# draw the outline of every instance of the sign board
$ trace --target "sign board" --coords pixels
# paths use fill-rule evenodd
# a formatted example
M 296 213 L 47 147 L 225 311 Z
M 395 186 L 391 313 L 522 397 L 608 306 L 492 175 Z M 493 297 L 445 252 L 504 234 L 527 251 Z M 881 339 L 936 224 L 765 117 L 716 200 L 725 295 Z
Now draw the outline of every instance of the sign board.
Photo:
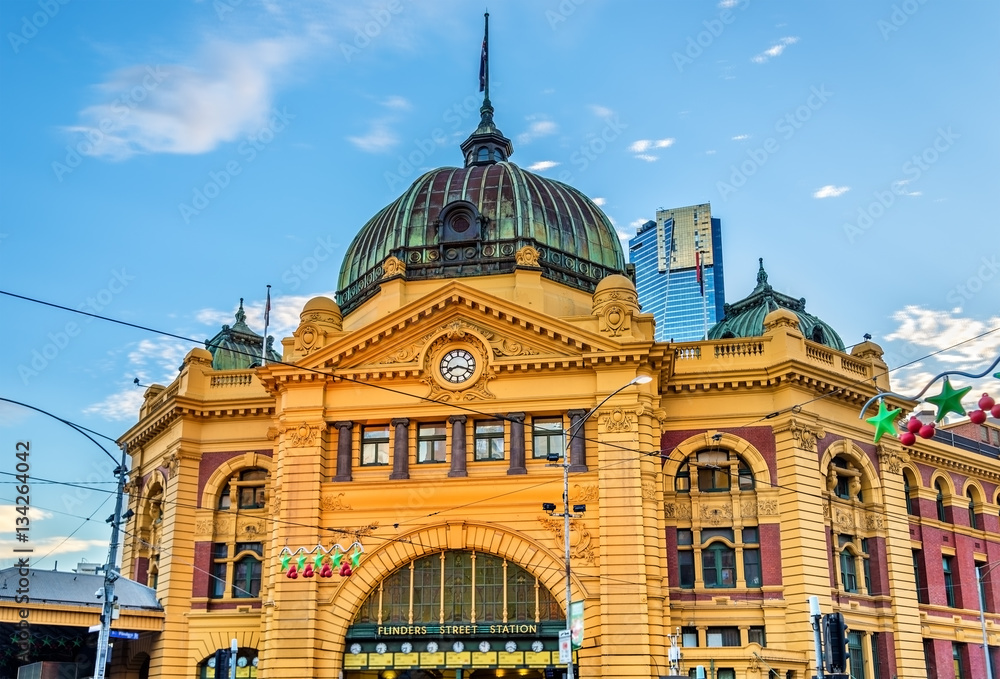
M 559 632 L 559 663 L 569 663 L 572 657 L 571 650 L 571 632 L 568 630 L 563 630 Z
M 134 640 L 139 640 L 139 632 L 133 632 L 114 630 L 110 630 L 109 635 L 110 638 L 114 638 Z

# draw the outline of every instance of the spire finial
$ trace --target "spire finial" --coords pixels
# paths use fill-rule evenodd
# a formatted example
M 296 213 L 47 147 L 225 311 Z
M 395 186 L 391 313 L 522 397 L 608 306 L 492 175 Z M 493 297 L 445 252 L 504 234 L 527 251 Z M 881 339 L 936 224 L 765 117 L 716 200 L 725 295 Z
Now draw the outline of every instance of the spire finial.
M 763 266 L 763 260 L 762 256 L 759 260 L 759 269 L 757 275 L 757 288 L 760 289 L 767 287 L 768 276 Z
M 484 95 L 479 126 L 461 146 L 465 159 L 465 166 L 493 164 L 507 160 L 513 151 L 510 141 L 497 129 L 493 119 L 494 110 L 490 101 L 489 82 L 489 11 L 484 13 L 484 37 L 482 45 L 479 78 L 480 90 Z

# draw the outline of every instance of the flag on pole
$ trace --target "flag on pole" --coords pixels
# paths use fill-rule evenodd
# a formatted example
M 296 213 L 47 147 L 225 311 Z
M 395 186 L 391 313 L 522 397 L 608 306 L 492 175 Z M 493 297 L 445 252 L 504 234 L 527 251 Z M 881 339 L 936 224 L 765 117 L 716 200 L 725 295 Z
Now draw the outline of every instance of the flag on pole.
M 482 92 L 486 89 L 488 54 L 488 38 L 485 36 L 482 44 L 481 59 L 479 77 L 479 91 Z
M 269 315 L 271 307 L 270 292 L 270 284 L 267 287 L 267 293 L 265 306 L 264 311 L 264 319 L 265 333 L 269 323 Z
M 695 251 L 696 267 L 696 277 L 699 284 L 700 292 L 701 296 L 705 296 L 704 281 L 701 260 L 699 251 Z

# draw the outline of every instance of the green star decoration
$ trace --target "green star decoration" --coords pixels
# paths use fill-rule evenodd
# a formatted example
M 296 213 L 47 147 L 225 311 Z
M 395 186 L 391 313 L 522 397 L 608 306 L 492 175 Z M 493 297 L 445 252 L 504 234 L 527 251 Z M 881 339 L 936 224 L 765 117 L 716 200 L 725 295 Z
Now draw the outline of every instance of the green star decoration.
M 953 412 L 959 415 L 965 415 L 966 411 L 961 404 L 961 398 L 973 388 L 968 386 L 958 390 L 953 389 L 948 378 L 946 376 L 940 395 L 929 397 L 925 400 L 939 407 L 935 421 L 940 422 L 949 412 Z
M 866 421 L 876 427 L 874 442 L 877 443 L 884 434 L 898 435 L 895 423 L 901 413 L 901 409 L 887 410 L 884 400 L 879 400 L 879 411 L 877 415 L 870 418 L 866 418 Z

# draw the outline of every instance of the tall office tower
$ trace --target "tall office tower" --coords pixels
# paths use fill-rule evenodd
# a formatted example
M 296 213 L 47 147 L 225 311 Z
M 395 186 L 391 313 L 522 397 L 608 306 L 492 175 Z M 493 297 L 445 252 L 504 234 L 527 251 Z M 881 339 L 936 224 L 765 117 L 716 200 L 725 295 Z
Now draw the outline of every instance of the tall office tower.
M 723 317 L 724 291 L 722 245 L 720 220 L 711 216 L 710 203 L 656 211 L 656 221 L 650 220 L 640 227 L 636 236 L 629 241 L 629 261 L 635 265 L 637 292 L 644 312 L 654 314 L 656 321 L 656 340 L 661 341 L 694 341 L 704 339 L 709 328 Z

